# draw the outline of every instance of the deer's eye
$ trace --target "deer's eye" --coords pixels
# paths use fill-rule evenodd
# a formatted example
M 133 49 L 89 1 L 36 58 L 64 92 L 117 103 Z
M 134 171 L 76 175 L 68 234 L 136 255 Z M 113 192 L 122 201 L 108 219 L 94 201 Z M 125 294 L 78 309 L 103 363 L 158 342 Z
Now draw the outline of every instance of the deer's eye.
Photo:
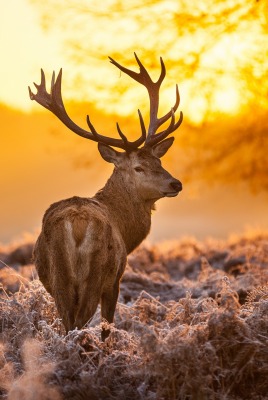
M 144 168 L 142 168 L 138 166 L 139 167 L 135 167 L 134 169 L 135 171 L 140 173 L 145 171 L 142 169 Z

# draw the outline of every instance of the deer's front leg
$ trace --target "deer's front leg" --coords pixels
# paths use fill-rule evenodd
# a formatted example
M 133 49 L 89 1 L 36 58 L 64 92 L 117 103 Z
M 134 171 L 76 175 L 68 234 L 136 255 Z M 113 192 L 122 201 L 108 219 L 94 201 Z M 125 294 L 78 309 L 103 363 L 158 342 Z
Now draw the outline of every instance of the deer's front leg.
M 118 297 L 119 293 L 119 278 L 117 278 L 113 285 L 108 287 L 104 288 L 101 299 L 101 314 L 102 318 L 106 320 L 108 323 L 112 323 L 114 319 L 114 315 Z M 109 335 L 111 330 L 103 328 L 102 331 L 101 336 L 103 342 Z

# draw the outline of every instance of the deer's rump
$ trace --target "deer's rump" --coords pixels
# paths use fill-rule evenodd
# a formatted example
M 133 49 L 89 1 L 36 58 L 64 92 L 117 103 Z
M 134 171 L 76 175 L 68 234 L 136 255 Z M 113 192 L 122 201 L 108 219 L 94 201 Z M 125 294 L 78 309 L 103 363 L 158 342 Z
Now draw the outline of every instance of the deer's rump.
M 124 270 L 126 259 L 125 251 L 122 251 L 122 244 L 117 231 L 108 220 L 104 209 L 94 201 L 75 197 L 52 205 L 44 215 L 42 231 L 36 243 L 34 251 L 34 260 L 40 279 L 49 293 L 54 297 L 59 313 L 67 330 L 85 323 L 94 312 L 100 300 L 102 293 L 112 286 L 119 280 Z M 89 303 L 92 309 L 87 311 L 85 316 L 81 315 L 81 309 L 87 310 Z M 76 314 L 80 315 L 78 322 Z

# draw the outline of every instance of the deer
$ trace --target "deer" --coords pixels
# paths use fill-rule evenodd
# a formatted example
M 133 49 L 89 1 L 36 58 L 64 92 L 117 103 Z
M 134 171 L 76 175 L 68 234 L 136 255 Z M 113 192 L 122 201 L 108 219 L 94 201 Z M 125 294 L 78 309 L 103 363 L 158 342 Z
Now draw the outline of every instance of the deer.
M 41 68 L 41 84 L 34 83 L 37 93 L 33 93 L 29 86 L 29 97 L 53 113 L 69 130 L 82 137 L 97 143 L 100 155 L 106 162 L 114 164 L 113 172 L 103 188 L 90 198 L 84 198 L 76 196 L 56 202 L 49 207 L 43 216 L 41 232 L 34 247 L 33 258 L 40 280 L 46 289 L 54 299 L 60 317 L 67 333 L 75 329 L 81 329 L 91 321 L 100 302 L 102 320 L 108 322 L 102 326 L 101 338 L 104 342 L 110 333 L 110 325 L 113 321 L 119 293 L 120 281 L 126 267 L 127 257 L 148 235 L 151 227 L 151 214 L 156 201 L 165 197 L 176 197 L 182 189 L 182 183 L 163 168 L 160 159 L 173 144 L 174 136 L 168 136 L 182 124 L 183 116 L 182 111 L 176 122 L 175 114 L 181 101 L 177 84 L 175 105 L 164 115 L 158 119 L 159 97 L 160 87 L 166 75 L 165 64 L 160 56 L 161 71 L 158 80 L 154 82 L 136 54 L 134 53 L 139 68 L 139 72 L 126 68 L 109 56 L 110 62 L 120 70 L 147 89 L 149 97 L 149 122 L 147 130 L 140 109 L 138 112 L 141 134 L 135 141 L 129 141 L 117 122 L 116 126 L 120 138 L 114 138 L 98 133 L 91 122 L 88 114 L 86 119 L 89 130 L 79 127 L 67 114 L 62 98 L 61 88 L 62 80 L 62 68 L 55 79 L 55 71 L 51 80 L 51 91 L 47 93 L 45 73 Z M 159 128 L 167 122 L 164 129 L 159 133 Z

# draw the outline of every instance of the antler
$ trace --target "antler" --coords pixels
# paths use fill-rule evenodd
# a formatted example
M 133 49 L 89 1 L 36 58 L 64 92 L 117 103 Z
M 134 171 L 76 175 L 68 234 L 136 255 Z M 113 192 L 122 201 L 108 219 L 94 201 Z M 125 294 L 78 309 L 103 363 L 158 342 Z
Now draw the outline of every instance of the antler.
M 41 68 L 41 81 L 40 85 L 33 83 L 38 91 L 35 95 L 28 86 L 31 100 L 35 100 L 41 105 L 49 110 L 53 113 L 71 130 L 80 136 L 98 142 L 123 149 L 128 152 L 132 151 L 136 149 L 145 142 L 145 146 L 151 147 L 165 139 L 168 135 L 176 130 L 182 122 L 183 116 L 181 111 L 179 120 L 175 123 L 175 114 L 180 102 L 178 87 L 176 84 L 176 100 L 175 104 L 167 114 L 160 118 L 157 117 L 159 104 L 159 92 L 161 84 L 166 74 L 165 66 L 162 58 L 160 58 L 161 68 L 161 72 L 157 82 L 153 82 L 147 71 L 140 61 L 135 52 L 134 54 L 137 62 L 141 71 L 137 73 L 122 66 L 110 57 L 109 58 L 112 64 L 113 64 L 132 78 L 146 87 L 149 95 L 150 103 L 150 122 L 147 134 L 140 110 L 138 112 L 141 129 L 141 136 L 133 142 L 128 141 L 128 140 L 121 130 L 118 123 L 116 124 L 117 130 L 121 139 L 112 138 L 99 134 L 94 127 L 87 114 L 87 123 L 90 131 L 85 130 L 74 123 L 68 115 L 66 111 L 63 103 L 61 91 L 62 73 L 62 68 L 55 81 L 55 72 L 53 72 L 51 83 L 51 91 L 49 94 L 46 89 L 46 83 L 44 71 Z M 170 119 L 170 123 L 166 130 L 156 133 L 159 127 Z
M 159 104 L 159 93 L 160 87 L 166 75 L 166 71 L 164 63 L 160 56 L 161 72 L 159 78 L 156 82 L 153 82 L 150 76 L 145 68 L 142 64 L 135 52 L 134 54 L 137 62 L 140 68 L 140 72 L 138 73 L 135 72 L 122 66 L 113 59 L 109 57 L 111 63 L 135 80 L 145 86 L 148 92 L 150 101 L 150 119 L 148 131 L 147 136 L 145 142 L 145 146 L 151 147 L 158 143 L 164 139 L 171 133 L 175 131 L 181 124 L 183 119 L 183 115 L 180 110 L 180 115 L 179 119 L 175 124 L 175 113 L 180 103 L 180 98 L 179 94 L 178 85 L 176 85 L 176 100 L 174 105 L 169 112 L 160 118 L 157 117 Z M 158 133 L 156 133 L 159 127 L 169 120 L 167 119 L 171 119 L 168 128 Z
M 146 131 L 143 119 L 139 109 L 138 112 L 142 132 L 140 138 L 133 142 L 128 141 L 128 140 L 121 130 L 118 123 L 116 124 L 118 133 L 122 139 L 118 139 L 112 138 L 98 134 L 91 122 L 87 114 L 87 123 L 90 129 L 90 131 L 85 130 L 77 125 L 71 120 L 66 111 L 63 102 L 61 93 L 62 69 L 60 71 L 55 82 L 55 72 L 53 72 L 51 83 L 51 93 L 48 93 L 46 89 L 46 83 L 44 71 L 41 68 L 41 81 L 40 85 L 33 83 L 37 89 L 37 93 L 35 94 L 31 91 L 30 87 L 28 87 L 31 100 L 35 100 L 41 105 L 49 110 L 54 114 L 71 130 L 80 136 L 94 141 L 99 142 L 116 147 L 121 148 L 128 152 L 138 148 L 146 140 Z

